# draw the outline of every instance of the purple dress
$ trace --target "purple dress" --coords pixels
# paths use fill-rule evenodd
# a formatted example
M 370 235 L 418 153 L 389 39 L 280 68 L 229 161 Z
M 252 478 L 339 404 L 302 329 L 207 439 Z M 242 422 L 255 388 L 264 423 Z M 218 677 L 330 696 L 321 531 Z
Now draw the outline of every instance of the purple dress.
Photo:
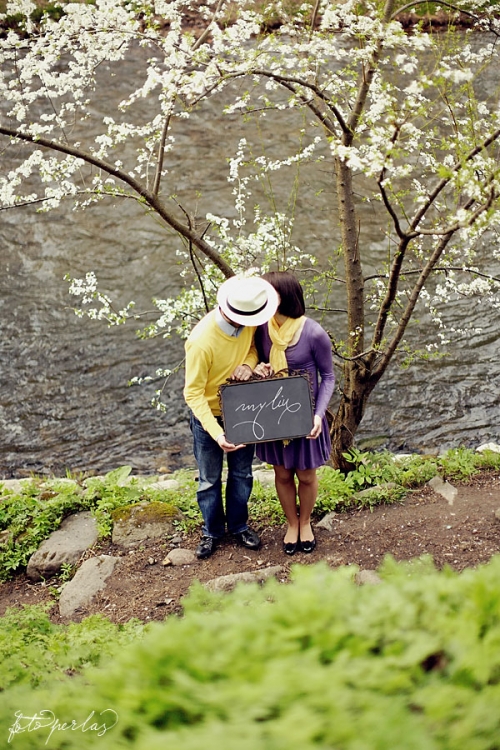
M 280 440 L 258 443 L 256 447 L 256 453 L 259 459 L 272 465 L 279 465 L 289 469 L 303 470 L 316 468 L 324 464 L 330 456 L 331 442 L 325 413 L 334 389 L 335 379 L 332 360 L 332 347 L 328 335 L 318 323 L 310 318 L 306 318 L 299 340 L 296 344 L 288 347 L 285 352 L 288 369 L 308 373 L 312 385 L 316 414 L 322 417 L 322 431 L 317 439 L 295 438 L 286 445 Z M 269 356 L 272 344 L 267 323 L 257 328 L 255 339 L 260 361 L 269 362 Z

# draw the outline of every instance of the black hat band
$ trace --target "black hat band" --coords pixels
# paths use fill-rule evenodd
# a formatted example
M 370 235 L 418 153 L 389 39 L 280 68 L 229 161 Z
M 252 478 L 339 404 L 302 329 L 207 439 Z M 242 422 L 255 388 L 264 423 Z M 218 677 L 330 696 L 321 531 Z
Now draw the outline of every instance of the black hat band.
M 234 307 L 227 300 L 226 302 L 227 306 L 231 312 L 239 315 L 246 316 L 251 316 L 256 315 L 265 309 L 268 303 L 267 299 L 266 302 L 259 308 L 255 310 L 251 311 L 242 311 Z

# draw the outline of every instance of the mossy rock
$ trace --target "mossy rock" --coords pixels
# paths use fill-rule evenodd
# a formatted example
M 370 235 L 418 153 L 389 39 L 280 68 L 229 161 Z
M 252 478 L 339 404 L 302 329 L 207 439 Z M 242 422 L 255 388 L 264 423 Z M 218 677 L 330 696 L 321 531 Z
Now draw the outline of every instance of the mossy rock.
M 123 506 L 114 510 L 111 514 L 113 522 L 113 532 L 112 539 L 113 543 L 125 546 L 131 546 L 148 538 L 156 538 L 171 535 L 175 530 L 174 521 L 184 518 L 181 512 L 174 504 L 156 501 L 147 503 L 142 502 L 133 505 Z

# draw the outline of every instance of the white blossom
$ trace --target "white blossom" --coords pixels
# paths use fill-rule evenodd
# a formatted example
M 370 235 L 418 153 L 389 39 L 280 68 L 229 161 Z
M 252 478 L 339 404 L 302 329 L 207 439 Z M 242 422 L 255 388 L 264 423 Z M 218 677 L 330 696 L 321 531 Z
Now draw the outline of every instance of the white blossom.
M 196 201 L 185 207 L 176 195 L 183 178 L 183 139 L 190 126 L 217 116 L 229 187 L 221 202 L 205 213 L 203 241 L 234 271 L 258 273 L 271 268 L 312 269 L 316 259 L 296 242 L 293 231 L 302 211 L 332 212 L 336 197 L 335 168 L 343 164 L 355 184 L 356 201 L 367 203 L 374 212 L 373 243 L 380 247 L 380 279 L 369 286 L 368 304 L 375 314 L 387 292 L 392 253 L 397 253 L 400 233 L 411 233 L 404 270 L 409 271 L 395 294 L 387 326 L 397 329 L 398 312 L 407 302 L 417 270 L 423 268 L 448 230 L 454 235 L 439 262 L 450 273 L 430 291 L 420 290 L 420 300 L 445 341 L 440 307 L 452 296 L 485 295 L 494 305 L 499 291 L 476 261 L 478 246 L 499 227 L 500 172 L 494 135 L 500 126 L 500 107 L 495 92 L 482 90 L 481 77 L 488 66 L 498 66 L 499 46 L 488 34 L 478 43 L 466 33 L 448 48 L 437 35 L 423 33 L 418 27 L 408 35 L 398 21 L 382 22 L 377 2 L 324 0 L 319 7 L 319 30 L 312 32 L 304 21 L 312 9 L 305 3 L 292 12 L 284 2 L 276 6 L 284 22 L 276 33 L 262 34 L 265 18 L 254 4 L 235 1 L 231 17 L 212 18 L 216 5 L 196 3 L 193 7 L 212 25 L 202 38 L 183 32 L 182 15 L 190 0 L 146 0 L 139 6 L 112 0 L 66 4 L 57 24 L 47 19 L 34 30 L 31 15 L 36 5 L 29 0 L 8 1 L 5 12 L 25 16 L 23 35 L 9 30 L 0 40 L 0 124 L 36 141 L 21 148 L 4 136 L 9 168 L 0 172 L 1 208 L 34 203 L 37 210 L 49 210 L 64 201 L 79 211 L 108 196 L 132 198 L 169 227 L 169 214 L 180 224 L 197 213 Z M 196 274 L 184 242 L 175 247 L 186 289 L 177 299 L 155 300 L 155 319 L 143 329 L 143 335 L 184 335 L 212 299 L 224 275 L 199 255 Z M 78 300 L 80 314 L 116 324 L 138 319 L 133 304 L 116 304 L 98 287 L 96 275 L 92 272 L 71 282 L 70 291 Z M 314 169 L 330 176 L 329 192 L 299 210 L 295 186 L 305 172 L 314 185 Z M 128 61 L 134 61 L 134 75 L 125 81 L 119 100 L 97 105 L 94 92 Z M 259 140 L 260 118 L 271 119 L 290 136 L 286 148 Z M 334 265 L 341 235 L 324 229 Z M 481 0 L 470 0 L 469 11 L 490 14 L 489 5 Z M 277 177 L 290 188 L 286 198 L 276 198 L 274 184 Z M 500 256 L 500 242 L 490 241 L 488 260 Z M 225 140 L 225 128 L 239 140 L 235 153 Z M 465 260 L 471 266 L 456 278 L 450 270 Z M 370 82 L 361 106 L 355 110 L 364 80 Z M 53 141 L 61 148 L 55 152 L 40 146 L 42 140 Z M 431 341 L 421 349 L 432 352 L 437 344 Z M 329 287 L 318 275 L 316 284 Z M 161 31 L 158 20 L 169 21 Z M 247 117 L 253 124 L 243 130 Z

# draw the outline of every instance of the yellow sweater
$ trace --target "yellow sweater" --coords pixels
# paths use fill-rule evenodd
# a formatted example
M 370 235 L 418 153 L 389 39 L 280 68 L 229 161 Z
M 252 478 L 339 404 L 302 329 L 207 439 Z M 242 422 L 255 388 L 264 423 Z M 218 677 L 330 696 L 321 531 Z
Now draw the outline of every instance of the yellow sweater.
M 221 414 L 218 392 L 218 387 L 228 379 L 238 365 L 247 364 L 254 369 L 258 361 L 257 352 L 253 343 L 255 327 L 245 327 L 237 337 L 233 337 L 223 332 L 217 323 L 214 309 L 200 321 L 191 332 L 185 344 L 186 358 L 185 368 L 186 372 L 184 392 L 184 397 L 188 406 L 207 432 L 216 440 L 224 431 L 215 418 Z

